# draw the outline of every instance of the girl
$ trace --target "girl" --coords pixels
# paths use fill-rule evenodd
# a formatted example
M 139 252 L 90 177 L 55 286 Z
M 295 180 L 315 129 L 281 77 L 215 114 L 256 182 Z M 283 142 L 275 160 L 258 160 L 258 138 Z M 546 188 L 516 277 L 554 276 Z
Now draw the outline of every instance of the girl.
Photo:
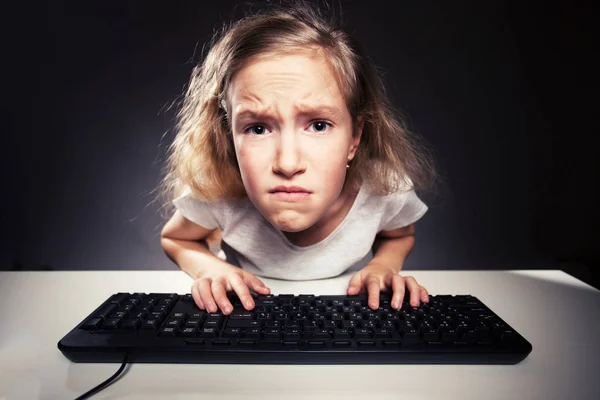
M 435 173 L 430 160 L 396 118 L 374 66 L 361 52 L 356 42 L 335 23 L 325 19 L 320 11 L 306 2 L 245 17 L 215 35 L 203 63 L 195 68 L 181 109 L 176 136 L 171 146 L 162 191 L 177 209 L 162 230 L 161 243 L 168 257 L 195 280 L 190 291 L 199 308 L 229 314 L 233 309 L 226 292 L 234 290 L 248 311 L 254 307 L 250 289 L 262 295 L 271 292 L 255 275 L 290 280 L 320 279 L 336 276 L 346 271 L 356 271 L 348 283 L 347 295 L 367 291 L 370 308 L 378 308 L 380 291 L 393 291 L 391 306 L 399 310 L 407 287 L 412 307 L 428 301 L 428 292 L 411 277 L 398 274 L 414 243 L 415 224 L 429 208 L 415 194 L 415 188 L 423 188 L 434 182 Z M 207 238 L 220 232 L 224 257 L 218 257 L 207 245 Z

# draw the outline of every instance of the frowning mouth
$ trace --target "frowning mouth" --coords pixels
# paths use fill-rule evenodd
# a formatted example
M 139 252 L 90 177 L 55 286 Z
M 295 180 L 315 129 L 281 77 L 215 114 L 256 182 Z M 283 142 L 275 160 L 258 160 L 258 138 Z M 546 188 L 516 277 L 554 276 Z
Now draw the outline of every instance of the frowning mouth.
M 304 193 L 309 194 L 312 192 L 307 189 L 297 186 L 278 186 L 268 191 L 271 193 Z
M 312 192 L 307 189 L 301 187 L 295 186 L 278 186 L 269 191 L 275 199 L 282 201 L 289 202 L 299 202 L 308 200 L 310 197 Z

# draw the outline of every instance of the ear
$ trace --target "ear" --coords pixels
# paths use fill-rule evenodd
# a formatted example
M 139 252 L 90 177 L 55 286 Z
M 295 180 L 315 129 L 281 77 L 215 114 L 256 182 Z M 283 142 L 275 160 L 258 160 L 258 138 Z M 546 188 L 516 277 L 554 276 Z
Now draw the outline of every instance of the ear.
M 360 142 L 363 130 L 364 124 L 364 119 L 362 116 L 358 116 L 356 122 L 356 128 L 354 133 L 353 133 L 351 142 L 348 155 L 348 159 L 351 160 L 354 158 L 355 154 Z

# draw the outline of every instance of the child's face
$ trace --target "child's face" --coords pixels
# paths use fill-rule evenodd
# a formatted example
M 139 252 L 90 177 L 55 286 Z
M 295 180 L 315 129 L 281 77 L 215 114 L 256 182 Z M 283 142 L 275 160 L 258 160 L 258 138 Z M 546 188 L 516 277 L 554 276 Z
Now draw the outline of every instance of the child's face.
M 353 158 L 360 139 L 360 128 L 355 138 L 352 137 L 352 121 L 333 71 L 327 62 L 315 52 L 299 52 L 285 55 L 276 55 L 251 61 L 235 75 L 231 85 L 230 96 L 231 123 L 235 149 L 242 179 L 249 198 L 266 219 L 282 231 L 299 232 L 307 229 L 323 218 L 327 219 L 343 200 L 340 194 L 345 178 L 347 161 Z

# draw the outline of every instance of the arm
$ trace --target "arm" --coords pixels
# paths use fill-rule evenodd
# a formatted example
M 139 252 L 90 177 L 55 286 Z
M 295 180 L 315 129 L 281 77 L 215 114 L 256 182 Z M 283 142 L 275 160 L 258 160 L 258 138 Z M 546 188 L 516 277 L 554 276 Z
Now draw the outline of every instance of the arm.
M 229 265 L 213 254 L 209 249 L 209 242 L 214 235 L 215 230 L 207 229 L 192 222 L 187 219 L 177 210 L 171 219 L 164 226 L 161 233 L 161 245 L 167 256 L 185 272 L 193 278 L 196 279 L 204 272 L 214 266 L 225 264 Z
M 373 258 L 369 264 L 377 264 L 390 268 L 394 273 L 398 273 L 402 268 L 404 262 L 414 246 L 415 238 L 415 232 L 414 223 L 403 228 L 387 231 L 382 231 L 377 234 L 373 246 Z

